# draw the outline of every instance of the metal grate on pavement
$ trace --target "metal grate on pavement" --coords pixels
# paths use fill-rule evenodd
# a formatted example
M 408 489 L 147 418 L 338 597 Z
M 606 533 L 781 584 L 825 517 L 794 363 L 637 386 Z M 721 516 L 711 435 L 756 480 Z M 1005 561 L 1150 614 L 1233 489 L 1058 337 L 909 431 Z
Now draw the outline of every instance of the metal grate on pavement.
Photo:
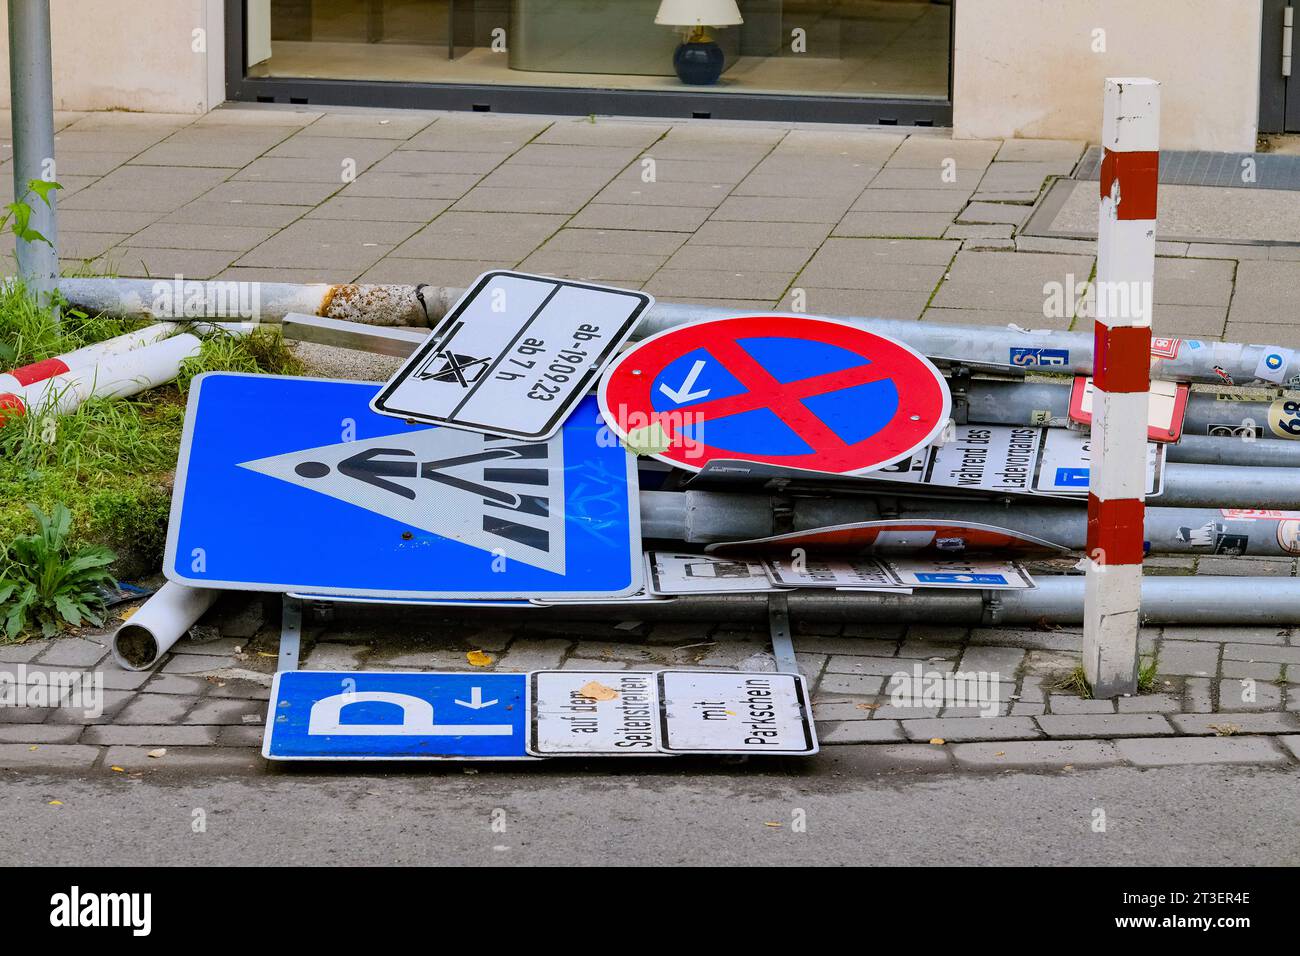
M 1268 153 L 1233 153 L 1202 151 L 1161 150 L 1159 154 L 1159 184 L 1269 189 L 1276 190 L 1300 190 L 1300 155 Z M 1101 147 L 1090 147 L 1075 170 L 1074 179 L 1095 181 L 1100 179 Z

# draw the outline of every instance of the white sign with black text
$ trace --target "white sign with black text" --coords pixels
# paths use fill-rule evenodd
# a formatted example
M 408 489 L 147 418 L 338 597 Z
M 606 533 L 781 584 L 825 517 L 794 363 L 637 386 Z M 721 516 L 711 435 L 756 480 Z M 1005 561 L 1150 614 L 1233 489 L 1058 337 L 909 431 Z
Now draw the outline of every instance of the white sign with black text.
M 1014 562 L 990 560 L 903 558 L 880 560 L 866 557 L 849 560 L 766 559 L 765 566 L 774 583 L 784 587 L 813 587 L 907 593 L 913 588 L 1004 589 L 1035 588 L 1033 580 L 1021 566 Z
M 861 558 L 854 560 L 826 560 L 803 558 L 799 559 L 770 559 L 765 562 L 765 568 L 773 583 L 782 587 L 796 588 L 801 587 L 851 588 L 857 590 L 895 590 L 900 586 L 892 579 L 883 563 L 871 558 Z
M 552 437 L 654 301 L 646 293 L 507 271 L 494 271 L 483 274 L 370 403 L 374 411 L 384 415 L 491 434 L 539 441 Z
M 648 581 L 650 591 L 656 595 L 670 595 L 768 592 L 776 589 L 760 562 L 736 558 L 728 558 L 711 555 L 662 552 L 648 552 Z
M 1039 453 L 1033 487 L 1036 493 L 1056 495 L 1087 495 L 1090 483 L 1091 441 L 1089 432 L 1072 429 L 1049 428 Z M 1159 496 L 1163 489 L 1163 467 L 1166 453 L 1164 444 L 1147 442 L 1147 481 L 1145 494 L 1149 497 Z
M 867 477 L 992 492 L 1028 493 L 1032 491 L 1033 468 L 1042 440 L 1043 429 L 1031 426 L 1003 426 L 967 424 L 957 426 L 951 439 L 917 453 L 912 458 L 880 470 Z
M 667 753 L 812 754 L 818 750 L 807 687 L 803 677 L 797 674 L 696 671 L 660 671 L 657 675 L 661 707 L 661 747 Z
M 530 674 L 532 715 L 528 751 L 537 756 L 659 756 L 659 704 L 655 674 L 651 672 L 619 671 L 605 672 L 564 671 L 540 671 Z

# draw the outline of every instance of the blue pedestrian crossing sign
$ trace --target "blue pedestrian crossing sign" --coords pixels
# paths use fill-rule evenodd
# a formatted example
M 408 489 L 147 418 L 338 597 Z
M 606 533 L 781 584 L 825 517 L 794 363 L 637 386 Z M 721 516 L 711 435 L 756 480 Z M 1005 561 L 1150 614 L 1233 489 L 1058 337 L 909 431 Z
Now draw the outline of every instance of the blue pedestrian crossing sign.
M 262 755 L 271 760 L 298 760 L 531 759 L 526 750 L 529 715 L 528 676 L 523 673 L 451 673 L 324 671 L 290 671 L 277 673 L 272 688 Z
M 502 600 L 628 596 L 641 589 L 643 571 L 634 458 L 607 436 L 594 399 L 583 400 L 554 439 L 531 442 L 415 423 L 376 414 L 368 407 L 379 385 L 290 377 L 208 372 L 192 383 L 177 474 L 164 565 L 168 579 L 190 586 L 382 598 Z

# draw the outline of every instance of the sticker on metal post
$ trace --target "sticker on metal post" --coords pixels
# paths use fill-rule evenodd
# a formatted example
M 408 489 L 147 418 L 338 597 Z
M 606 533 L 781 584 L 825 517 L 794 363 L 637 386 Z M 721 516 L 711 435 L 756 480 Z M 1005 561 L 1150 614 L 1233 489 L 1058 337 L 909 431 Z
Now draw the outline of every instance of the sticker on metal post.
M 1287 380 L 1290 371 L 1295 358 L 1295 352 L 1290 349 L 1273 346 L 1268 346 L 1263 349 L 1255 370 L 1255 376 L 1257 380 L 1278 384 L 1284 384 Z
M 383 415 L 527 440 L 544 440 L 553 437 L 654 300 L 642 292 L 506 271 L 492 271 L 480 276 L 423 344 L 376 395 L 371 407 Z
M 949 418 L 950 396 L 946 381 L 931 362 L 908 346 L 844 322 L 792 316 L 754 316 L 695 322 L 652 335 L 619 357 L 604 374 L 599 393 L 604 418 L 629 447 L 695 473 L 713 459 L 749 461 L 842 475 L 867 473 L 912 454 L 938 436 Z
M 271 692 L 262 754 L 269 760 L 507 760 L 532 759 L 527 750 L 529 676 L 523 673 L 397 673 L 342 671 L 291 671 L 276 673 Z
M 818 749 L 807 686 L 802 676 L 784 673 L 750 673 L 707 671 L 662 671 L 657 674 L 661 711 L 661 747 L 667 753 L 772 754 L 814 754 Z
M 529 675 L 531 687 L 531 713 L 528 752 L 538 756 L 662 756 L 659 746 L 659 701 L 656 677 L 653 672 L 625 671 L 599 672 L 567 671 L 539 671 Z
M 191 387 L 163 568 L 169 579 L 192 587 L 289 592 L 340 597 L 498 601 L 631 595 L 642 587 L 643 566 L 634 458 L 609 440 L 592 398 L 585 399 L 555 439 L 534 443 L 406 422 L 376 414 L 368 407 L 377 385 L 277 376 L 211 373 L 197 377 Z

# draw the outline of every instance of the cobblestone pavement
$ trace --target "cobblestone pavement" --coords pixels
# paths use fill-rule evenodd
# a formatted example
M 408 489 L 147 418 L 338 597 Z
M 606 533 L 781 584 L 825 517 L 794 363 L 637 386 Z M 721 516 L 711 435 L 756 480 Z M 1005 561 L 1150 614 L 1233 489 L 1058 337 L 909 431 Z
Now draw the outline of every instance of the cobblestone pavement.
M 1073 769 L 1124 764 L 1141 767 L 1188 763 L 1295 765 L 1300 757 L 1300 637 L 1285 628 L 1148 627 L 1142 635 L 1142 653 L 1159 661 L 1151 692 L 1113 702 L 1083 699 L 1062 685 L 1080 659 L 1078 631 L 852 624 L 799 627 L 795 640 L 801 670 L 814 686 L 814 710 L 823 747 L 870 745 L 898 765 L 928 769 Z M 0 672 L 11 675 L 89 672 L 103 674 L 103 713 L 95 716 L 81 706 L 0 706 L 0 769 L 70 769 L 129 773 L 181 768 L 233 771 L 263 768 L 259 748 L 278 643 L 278 600 L 236 595 L 223 601 L 153 672 L 124 672 L 108 657 L 105 633 L 0 647 Z M 308 627 L 301 666 L 311 669 L 474 670 L 465 655 L 475 649 L 491 656 L 487 670 L 677 668 L 775 669 L 765 629 L 739 625 L 565 620 L 548 611 L 398 616 L 370 609 L 363 618 L 318 622 Z M 897 706 L 892 699 L 892 675 L 919 667 L 924 675 L 982 671 L 996 684 L 996 705 L 984 708 Z
M 231 107 L 201 117 L 126 113 L 59 114 L 57 142 L 61 242 L 68 268 L 125 275 L 254 280 L 420 282 L 461 287 L 487 268 L 511 267 L 644 289 L 665 300 L 945 322 L 1065 328 L 1080 326 L 1095 261 L 1095 242 L 1024 236 L 1019 231 L 1052 178 L 1070 174 L 1087 144 L 1067 141 L 953 141 L 944 131 L 706 121 L 677 122 L 395 111 Z M 1158 247 L 1154 325 L 1156 333 L 1300 345 L 1291 291 L 1300 283 L 1300 248 L 1163 241 Z M 1045 283 L 1060 283 L 1059 307 L 1044 315 Z

